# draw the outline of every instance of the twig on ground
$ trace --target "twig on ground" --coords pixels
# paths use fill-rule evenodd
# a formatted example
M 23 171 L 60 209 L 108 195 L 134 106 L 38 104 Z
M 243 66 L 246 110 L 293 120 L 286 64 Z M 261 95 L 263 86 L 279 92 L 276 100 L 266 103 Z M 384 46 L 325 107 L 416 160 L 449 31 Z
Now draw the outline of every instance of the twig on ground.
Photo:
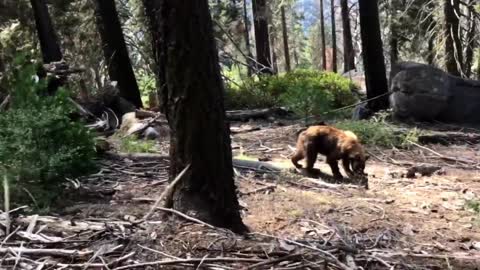
M 212 229 L 218 229 L 218 228 L 212 225 L 195 218 L 189 216 L 185 214 L 173 209 L 160 207 L 156 207 L 156 209 L 158 209 L 167 212 L 173 213 L 186 219 L 195 223 L 197 223 L 205 226 Z
M 281 262 L 293 259 L 295 259 L 301 256 L 300 254 L 294 253 L 296 254 L 292 254 L 275 259 L 272 259 L 257 263 L 247 267 L 246 270 L 254 269 Z
M 181 264 L 190 263 L 211 262 L 221 262 L 238 263 L 242 262 L 253 263 L 258 263 L 264 261 L 259 259 L 245 258 L 237 258 L 219 257 L 216 258 L 194 258 L 186 259 L 170 260 L 156 261 L 133 264 L 115 268 L 114 270 L 118 270 L 138 268 L 144 268 L 147 266 L 173 265 Z

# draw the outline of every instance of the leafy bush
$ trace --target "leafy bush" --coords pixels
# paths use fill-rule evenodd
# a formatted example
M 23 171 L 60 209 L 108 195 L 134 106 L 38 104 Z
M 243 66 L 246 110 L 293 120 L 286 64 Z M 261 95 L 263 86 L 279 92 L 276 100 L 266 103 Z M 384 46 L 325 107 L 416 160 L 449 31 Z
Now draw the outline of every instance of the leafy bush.
M 420 132 L 416 129 L 412 129 L 405 132 L 397 130 L 390 124 L 384 121 L 372 120 L 361 120 L 359 121 L 345 120 L 335 123 L 335 126 L 343 130 L 349 130 L 355 133 L 364 144 L 377 146 L 406 148 L 410 146 L 411 142 L 417 142 Z
M 63 89 L 59 89 L 55 95 L 51 96 L 44 95 L 47 82 L 42 80 L 35 82 L 35 66 L 22 61 L 18 62 L 21 67 L 10 76 L 8 88 L 11 93 L 10 109 L 0 114 L 0 172 L 8 176 L 13 190 L 42 190 L 45 194 L 39 195 L 41 200 L 48 204 L 48 200 L 58 195 L 55 191 L 66 177 L 74 177 L 82 174 L 93 168 L 93 159 L 95 155 L 94 140 L 88 129 L 79 123 L 72 122 L 68 117 L 74 108 L 68 100 L 67 92 Z M 21 197 L 20 194 L 15 194 L 15 198 Z
M 351 90 L 354 86 L 349 80 L 335 73 L 312 70 L 296 70 L 288 73 L 275 76 L 260 76 L 259 78 L 246 80 L 241 84 L 229 84 L 226 93 L 226 102 L 227 108 L 235 108 L 270 107 L 276 105 L 286 106 L 290 108 L 300 115 L 305 116 L 323 113 L 330 110 L 353 104 L 356 100 Z

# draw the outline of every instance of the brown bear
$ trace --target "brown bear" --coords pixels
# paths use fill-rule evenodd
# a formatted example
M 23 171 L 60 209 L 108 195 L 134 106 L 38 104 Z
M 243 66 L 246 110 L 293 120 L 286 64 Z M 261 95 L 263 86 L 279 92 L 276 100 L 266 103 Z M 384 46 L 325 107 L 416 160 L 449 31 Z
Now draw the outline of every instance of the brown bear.
M 360 143 L 356 135 L 350 131 L 343 131 L 332 126 L 321 125 L 311 126 L 299 133 L 298 136 L 295 154 L 290 158 L 296 168 L 302 168 L 298 161 L 306 158 L 306 171 L 310 174 L 315 174 L 313 167 L 319 153 L 327 157 L 327 162 L 331 168 L 333 176 L 338 179 L 344 178 L 340 172 L 337 161 L 342 159 L 343 167 L 349 177 L 358 176 L 367 176 L 364 172 L 366 162 L 369 157 Z

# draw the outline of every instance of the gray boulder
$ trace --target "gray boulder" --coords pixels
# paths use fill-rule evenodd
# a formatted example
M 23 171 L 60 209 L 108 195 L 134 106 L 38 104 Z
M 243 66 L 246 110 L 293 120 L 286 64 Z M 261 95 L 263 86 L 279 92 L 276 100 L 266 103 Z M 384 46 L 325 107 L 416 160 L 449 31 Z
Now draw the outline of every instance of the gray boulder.
M 390 96 L 390 102 L 395 117 L 402 119 L 407 118 L 422 121 L 429 121 L 436 120 L 444 122 L 457 123 L 480 123 L 480 81 L 464 79 L 450 75 L 439 69 L 428 65 L 410 62 L 403 62 L 398 64 L 391 70 L 390 91 L 393 92 Z

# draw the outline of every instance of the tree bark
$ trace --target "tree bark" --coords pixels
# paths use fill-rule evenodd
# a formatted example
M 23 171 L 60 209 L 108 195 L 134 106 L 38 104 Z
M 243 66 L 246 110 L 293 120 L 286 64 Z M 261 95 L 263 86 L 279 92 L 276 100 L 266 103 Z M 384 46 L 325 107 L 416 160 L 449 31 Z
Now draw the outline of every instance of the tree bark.
M 335 0 L 330 0 L 331 4 L 331 15 L 332 35 L 332 70 L 333 72 L 337 72 L 337 54 L 336 35 L 336 30 L 335 11 Z
M 474 14 L 473 5 L 474 0 L 470 0 L 468 5 L 472 5 L 472 6 L 468 8 L 467 21 L 468 19 L 469 24 L 467 36 L 467 41 L 465 53 L 465 58 L 464 73 L 467 78 L 471 78 L 472 72 L 473 56 L 476 44 L 475 36 L 476 30 L 476 19 L 473 14 Z
M 252 68 L 253 64 L 252 61 L 253 57 L 251 49 L 250 38 L 250 26 L 248 17 L 247 0 L 243 0 L 243 16 L 245 28 L 244 39 L 245 37 L 245 43 L 247 54 L 248 59 L 246 59 L 247 63 L 247 73 L 249 77 L 253 74 Z
M 142 107 L 142 103 L 140 93 L 131 63 L 122 30 L 121 24 L 119 20 L 114 0 L 95 0 L 95 8 L 97 27 L 102 41 L 104 56 L 107 63 L 109 76 L 111 81 L 117 81 L 121 96 L 138 108 Z
M 30 0 L 34 15 L 36 27 L 40 44 L 43 60 L 43 62 L 47 64 L 53 62 L 61 61 L 63 57 L 59 44 L 59 42 L 56 34 L 49 14 L 47 5 L 45 0 Z
M 397 28 L 395 20 L 396 8 L 394 5 L 394 0 L 389 0 L 390 18 L 389 17 L 390 38 L 389 42 L 390 52 L 390 66 L 392 67 L 397 63 L 398 59 L 398 39 Z
M 210 15 L 207 0 L 143 0 L 145 7 L 154 9 L 146 12 L 154 17 L 149 18 L 151 29 L 156 32 L 153 36 L 158 37 L 156 46 L 157 60 L 160 64 L 158 74 L 161 85 L 160 100 L 171 129 L 170 156 L 170 180 L 174 178 L 189 163 L 191 166 L 184 179 L 178 183 L 173 192 L 173 208 L 214 225 L 231 229 L 236 232 L 246 232 L 247 228 L 241 220 L 233 176 L 231 144 L 229 126 L 225 116 L 223 96 L 224 91 L 220 71 Z
M 462 72 L 463 60 L 462 51 L 462 45 L 460 37 L 461 36 L 460 31 L 461 31 L 459 18 L 460 12 L 459 0 L 444 0 L 444 7 L 445 29 L 445 64 L 447 72 L 455 76 L 461 76 Z
M 381 36 L 377 0 L 359 0 L 360 22 L 363 57 L 365 73 L 365 78 L 367 90 L 367 98 L 371 99 L 388 92 L 388 88 L 386 75 L 386 71 L 383 52 L 383 46 Z M 388 96 L 384 96 L 368 102 L 368 108 L 374 112 L 389 108 L 389 101 Z
M 291 67 L 289 51 L 288 36 L 288 31 L 286 21 L 285 9 L 283 5 L 282 4 L 281 8 L 282 32 L 283 36 L 284 58 L 285 56 L 285 68 L 286 72 L 290 72 L 291 71 Z
M 322 65 L 322 69 L 325 70 L 327 69 L 327 65 L 326 46 L 325 36 L 324 19 L 324 9 L 323 0 L 320 0 L 320 23 L 321 41 L 321 45 Z
M 344 73 L 355 69 L 355 54 L 353 46 L 353 42 L 350 23 L 350 13 L 348 5 L 348 0 L 341 0 L 342 23 L 343 29 L 343 36 L 344 58 Z
M 254 20 L 255 38 L 256 45 L 257 70 L 259 70 L 264 74 L 272 74 L 272 67 L 271 54 L 269 42 L 269 35 L 268 26 L 267 11 L 266 0 L 252 0 L 253 16 Z

